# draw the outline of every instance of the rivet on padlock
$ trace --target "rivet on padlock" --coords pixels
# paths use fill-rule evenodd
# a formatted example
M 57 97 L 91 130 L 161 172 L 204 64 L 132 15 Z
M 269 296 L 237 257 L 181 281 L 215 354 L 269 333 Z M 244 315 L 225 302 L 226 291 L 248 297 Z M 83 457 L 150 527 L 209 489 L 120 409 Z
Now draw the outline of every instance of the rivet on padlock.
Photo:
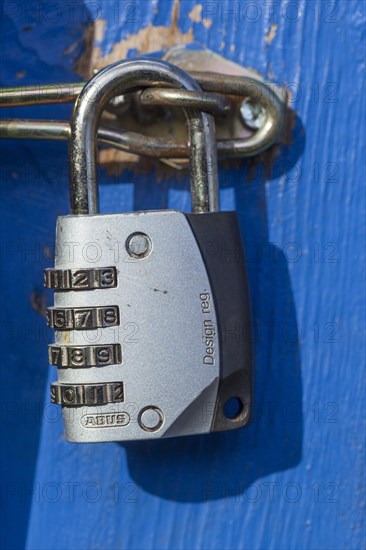
M 96 138 L 98 122 L 103 108 L 113 96 L 157 82 L 200 92 L 200 86 L 184 71 L 162 61 L 139 59 L 115 64 L 101 71 L 86 84 L 77 101 L 72 118 L 70 146 L 70 187 L 72 215 L 59 217 L 57 224 L 55 269 L 46 270 L 45 286 L 55 289 L 55 307 L 48 310 L 48 324 L 56 330 L 56 341 L 49 349 L 49 362 L 57 366 L 59 379 L 51 388 L 51 400 L 62 405 L 67 440 L 77 442 L 97 442 L 169 437 L 240 428 L 250 421 L 252 402 L 252 358 L 250 328 L 250 312 L 245 264 L 235 212 L 218 212 L 217 163 L 212 115 L 191 110 L 187 114 L 190 146 L 192 214 L 169 210 L 99 215 L 96 173 Z M 92 258 L 85 252 L 93 245 L 101 253 Z M 227 409 L 232 401 L 238 405 L 233 414 Z M 68 257 L 69 245 L 76 242 L 72 256 Z

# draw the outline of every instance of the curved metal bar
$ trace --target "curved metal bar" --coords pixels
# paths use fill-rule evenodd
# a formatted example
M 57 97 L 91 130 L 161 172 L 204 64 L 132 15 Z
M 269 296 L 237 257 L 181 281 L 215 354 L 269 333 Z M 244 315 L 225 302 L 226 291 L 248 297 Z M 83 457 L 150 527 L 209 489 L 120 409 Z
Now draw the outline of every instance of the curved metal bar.
M 120 150 L 134 154 L 154 158 L 186 158 L 189 154 L 190 149 L 187 143 L 175 141 L 163 138 L 155 138 L 143 135 L 139 133 L 130 131 L 125 132 L 105 127 L 98 127 L 98 138 L 100 142 L 110 145 Z M 66 121 L 32 120 L 27 119 L 4 119 L 0 121 L 0 138 L 13 139 L 62 140 L 69 140 L 71 133 L 70 124 Z
M 199 93 L 180 89 L 160 88 L 148 88 L 140 92 L 136 92 L 137 99 L 142 105 L 155 106 L 161 106 L 198 109 L 203 111 L 222 115 L 230 111 L 230 102 L 225 96 L 215 93 L 207 93 L 203 92 Z
M 141 156 L 158 159 L 183 159 L 189 156 L 190 148 L 187 142 L 177 141 L 171 139 L 159 138 L 144 135 L 137 132 L 127 131 L 106 127 L 99 127 L 98 132 L 98 140 L 103 143 L 124 151 Z M 0 139 L 25 139 L 48 140 L 67 140 L 70 136 L 70 124 L 66 121 L 23 119 L 2 119 L 0 122 Z M 255 155 L 257 150 L 243 154 L 238 154 L 237 150 L 233 152 L 230 146 L 231 140 L 217 140 L 217 150 L 219 158 L 248 157 Z
M 70 151 L 69 157 L 71 210 L 75 214 L 94 214 L 98 212 L 97 159 L 96 137 L 98 124 L 103 110 L 109 101 L 115 96 L 140 86 L 148 87 L 151 82 L 165 84 L 200 92 L 201 88 L 196 81 L 181 69 L 163 61 L 141 59 L 118 62 L 109 66 L 98 73 L 85 85 L 75 104 L 71 124 Z M 218 210 L 218 190 L 216 140 L 214 134 L 214 120 L 212 115 L 195 110 L 185 110 L 188 124 L 189 139 L 191 148 L 190 160 L 191 182 L 192 210 L 198 213 Z
M 38 105 L 66 103 L 74 103 L 86 82 L 77 83 L 65 83 L 45 85 L 40 85 L 9 87 L 0 88 L 0 107 L 16 107 Z
M 234 157 L 247 156 L 252 156 L 263 151 L 273 144 L 279 136 L 283 128 L 284 123 L 285 107 L 276 94 L 268 85 L 258 80 L 244 77 L 222 75 L 217 73 L 203 72 L 191 72 L 205 91 L 219 93 L 241 97 L 245 97 L 259 103 L 264 108 L 266 115 L 265 122 L 261 128 L 250 137 L 245 139 L 230 140 L 226 140 L 222 143 L 221 150 L 230 151 L 230 156 Z

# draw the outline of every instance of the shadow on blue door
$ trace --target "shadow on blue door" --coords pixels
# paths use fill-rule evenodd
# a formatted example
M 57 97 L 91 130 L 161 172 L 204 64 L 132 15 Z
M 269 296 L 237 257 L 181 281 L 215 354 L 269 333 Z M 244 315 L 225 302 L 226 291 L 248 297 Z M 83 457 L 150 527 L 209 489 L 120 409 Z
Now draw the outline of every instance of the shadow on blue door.
M 303 432 L 301 368 L 297 319 L 288 265 L 288 258 L 282 249 L 269 242 L 269 229 L 267 225 L 265 176 L 260 176 L 250 183 L 246 180 L 249 164 L 244 162 L 235 171 L 225 170 L 220 180 L 220 188 L 235 187 L 235 202 L 246 250 L 253 315 L 253 339 L 255 354 L 255 405 L 253 422 L 247 429 L 203 436 L 194 436 L 185 438 L 123 444 L 126 450 L 130 474 L 134 481 L 146 491 L 167 499 L 192 502 L 226 498 L 246 493 L 248 500 L 260 498 L 260 487 L 253 486 L 257 480 L 272 473 L 295 467 L 301 461 Z M 300 120 L 296 119 L 295 133 L 298 137 L 289 149 L 285 148 L 272 167 L 271 177 L 272 181 L 291 171 L 304 148 L 304 136 Z M 153 205 L 140 204 L 139 197 L 148 196 L 147 189 L 140 188 L 135 200 L 136 211 Z M 295 243 L 287 243 L 287 252 L 291 247 Z M 222 209 L 229 209 L 223 200 Z

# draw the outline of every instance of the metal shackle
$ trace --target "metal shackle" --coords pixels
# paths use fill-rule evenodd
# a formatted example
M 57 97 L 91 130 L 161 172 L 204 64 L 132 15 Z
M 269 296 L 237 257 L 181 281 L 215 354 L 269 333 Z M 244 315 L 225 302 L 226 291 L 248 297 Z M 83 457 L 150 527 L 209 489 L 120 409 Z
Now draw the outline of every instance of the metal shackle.
M 71 121 L 70 150 L 69 158 L 71 213 L 79 215 L 97 214 L 99 210 L 97 175 L 97 134 L 99 121 L 104 108 L 113 97 L 141 87 L 168 85 L 174 88 L 183 88 L 190 91 L 203 91 L 198 83 L 183 70 L 165 61 L 140 58 L 118 62 L 103 69 L 85 84 L 75 104 Z M 187 119 L 190 148 L 190 168 L 192 211 L 197 213 L 218 211 L 217 153 L 214 120 L 213 115 L 193 109 L 184 109 Z

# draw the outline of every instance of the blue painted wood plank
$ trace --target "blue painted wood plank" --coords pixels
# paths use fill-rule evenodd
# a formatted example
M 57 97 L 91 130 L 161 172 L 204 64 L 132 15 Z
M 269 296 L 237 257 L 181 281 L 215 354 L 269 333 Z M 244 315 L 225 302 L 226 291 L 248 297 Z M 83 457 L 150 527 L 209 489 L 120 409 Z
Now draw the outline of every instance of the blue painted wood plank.
M 236 208 L 247 251 L 251 294 L 255 326 L 256 412 L 252 426 L 240 432 L 159 442 L 127 444 L 71 445 L 64 442 L 62 421 L 48 405 L 48 382 L 56 376 L 52 369 L 46 384 L 46 344 L 53 336 L 45 330 L 37 342 L 31 324 L 44 327 L 44 320 L 33 310 L 43 311 L 42 268 L 52 263 L 42 249 L 52 241 L 56 216 L 67 211 L 67 150 L 65 144 L 1 142 L 5 160 L 2 181 L 2 282 L 12 290 L 3 295 L 2 403 L 3 441 L 10 457 L 3 470 L 4 548 L 26 548 L 191 549 L 363 548 L 364 544 L 364 443 L 365 381 L 364 366 L 365 284 L 358 264 L 365 261 L 364 190 L 365 117 L 363 103 L 365 92 L 364 77 L 365 5 L 359 0 L 327 2 L 203 2 L 201 11 L 192 0 L 124 3 L 104 0 L 98 15 L 106 22 L 104 35 L 98 36 L 97 60 L 118 50 L 137 53 L 145 47 L 156 50 L 165 45 L 163 27 L 176 39 L 196 41 L 290 88 L 295 115 L 288 141 L 275 156 L 264 155 L 261 163 L 244 161 L 220 167 L 222 209 Z M 32 22 L 32 16 L 13 11 L 5 20 L 2 47 L 9 51 L 4 76 L 6 84 L 76 79 L 71 69 L 82 48 L 77 39 L 88 23 L 85 13 L 95 13 L 96 2 L 79 2 L 73 23 L 63 7 L 57 22 Z M 104 210 L 117 210 L 119 194 L 121 210 L 168 207 L 188 208 L 190 183 L 185 175 L 160 177 L 153 169 L 148 173 L 121 172 L 119 186 L 102 171 L 101 199 Z M 68 116 L 69 108 L 29 110 L 29 116 Z M 15 326 L 25 326 L 29 352 L 21 351 Z M 22 251 L 22 243 L 41 244 L 40 258 Z M 41 407 L 38 416 L 26 411 L 27 404 Z M 135 37 L 151 24 L 143 40 Z

